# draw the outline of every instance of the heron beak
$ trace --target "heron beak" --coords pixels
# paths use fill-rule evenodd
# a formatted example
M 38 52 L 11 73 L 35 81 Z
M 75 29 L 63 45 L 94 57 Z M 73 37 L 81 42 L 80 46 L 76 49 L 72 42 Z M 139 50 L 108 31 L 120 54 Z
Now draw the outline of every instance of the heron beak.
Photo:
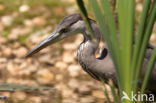
M 26 57 L 30 57 L 34 54 L 38 52 L 49 45 L 58 41 L 60 36 L 60 33 L 56 32 L 54 32 L 49 35 L 51 36 L 49 36 L 44 40 L 34 47 L 31 51 L 27 53 Z

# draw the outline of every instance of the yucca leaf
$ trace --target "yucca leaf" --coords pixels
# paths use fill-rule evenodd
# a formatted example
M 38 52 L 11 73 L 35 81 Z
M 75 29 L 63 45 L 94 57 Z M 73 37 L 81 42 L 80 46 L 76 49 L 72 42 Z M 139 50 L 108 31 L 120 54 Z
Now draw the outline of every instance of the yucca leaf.
M 155 64 L 156 58 L 156 47 L 153 51 L 153 53 L 148 63 L 145 76 L 144 75 L 144 79 L 141 89 L 141 93 L 143 93 L 147 85 L 148 81 L 150 78 L 150 74 L 151 74 Z
M 103 83 L 104 87 L 104 93 L 108 103 L 111 103 L 110 96 L 109 98 L 109 93 L 106 87 L 106 85 L 107 84 Z
M 115 28 L 115 23 L 113 15 L 111 8 L 111 5 L 110 5 L 108 0 L 99 0 L 101 1 L 100 4 L 101 2 L 101 7 L 102 9 L 101 10 L 104 14 L 104 16 L 106 20 L 105 19 L 107 26 L 108 24 L 108 28 L 110 32 L 110 33 L 111 34 L 107 35 L 110 39 L 112 43 L 114 51 L 115 50 L 116 51 L 114 55 L 116 56 L 117 60 L 118 61 L 119 61 L 120 53 L 120 45 L 119 41 L 120 41 L 118 36 L 119 36 L 117 33 L 116 26 Z M 119 62 L 118 63 L 120 66 Z
M 104 37 L 111 52 L 111 55 L 113 59 L 114 65 L 115 63 L 116 68 L 120 68 L 118 67 L 120 66 L 118 62 L 119 62 L 118 57 L 120 55 L 116 54 L 118 53 L 116 48 L 116 51 L 115 48 L 119 47 L 117 46 L 120 46 L 115 43 L 114 42 L 111 38 L 111 35 L 108 24 L 107 23 L 104 16 L 98 3 L 97 0 L 89 0 L 89 2 L 92 8 L 95 15 L 97 21 L 99 25 L 100 31 L 102 32 L 103 36 Z M 116 69 L 117 73 L 121 73 L 118 71 L 120 69 Z M 119 74 L 118 79 L 120 81 L 120 76 Z M 120 87 L 120 82 L 119 84 Z
M 119 97 L 116 91 L 115 92 L 115 88 L 114 85 L 112 85 L 110 86 L 112 95 L 113 95 L 114 103 L 119 103 L 118 97 Z
M 131 69 L 131 65 L 132 49 L 132 45 L 133 37 L 132 39 L 134 32 L 134 2 L 136 1 L 132 0 L 127 0 L 129 1 L 122 0 L 118 0 L 117 5 L 118 19 L 119 17 L 118 21 L 119 19 L 119 28 L 120 36 L 119 34 L 120 39 L 121 53 L 120 57 L 121 55 L 120 61 L 122 64 L 122 68 L 121 68 L 123 72 L 122 71 L 123 75 L 123 82 L 124 80 L 123 88 L 124 92 L 126 92 L 129 96 L 132 90 L 132 85 L 131 83 L 133 78 L 133 74 Z M 128 102 L 127 100 L 126 102 Z
M 94 36 L 95 36 L 91 26 L 91 24 L 89 20 L 87 11 L 84 4 L 83 0 L 77 0 L 77 3 L 82 15 L 84 16 L 84 20 L 87 25 L 86 24 L 87 28 L 91 34 L 92 39 Z
M 137 68 L 141 68 L 145 54 L 146 48 L 148 44 L 150 37 L 152 33 L 153 27 L 156 20 L 156 3 L 155 1 L 154 8 L 152 10 L 150 16 L 149 14 L 149 19 L 147 24 L 146 25 L 145 33 L 143 38 L 142 45 L 141 46 L 139 55 L 138 60 L 138 64 L 136 66 L 137 70 L 135 79 L 136 78 L 140 77 L 139 76 L 139 69 Z
M 115 44 L 119 45 L 118 39 L 120 39 L 116 36 L 118 36 L 115 25 L 115 23 L 113 15 L 111 8 L 111 5 L 110 5 L 108 0 L 100 0 L 101 2 L 101 6 L 104 13 L 104 15 L 106 19 L 106 21 L 108 25 L 110 30 L 111 35 L 110 39 L 111 37 L 112 39 L 115 43 Z
M 135 0 L 117 0 L 117 9 L 118 17 L 119 25 L 118 23 L 119 30 L 116 30 L 116 26 L 114 20 L 113 13 L 111 9 L 111 5 L 109 4 L 109 0 L 89 0 L 89 4 L 90 4 L 92 8 L 97 21 L 99 25 L 99 28 L 103 35 L 106 41 L 108 46 L 116 69 L 119 89 L 120 89 L 120 94 L 121 94 L 123 90 L 129 97 L 132 91 L 136 92 L 138 84 L 138 82 L 132 85 L 133 81 L 137 81 L 140 79 L 139 77 L 142 64 L 144 59 L 146 48 L 148 44 L 152 31 L 152 29 L 156 19 L 156 2 L 154 1 L 153 0 L 153 5 L 151 5 L 151 0 L 144 0 L 143 7 L 143 12 L 142 12 L 138 27 L 137 36 L 136 34 L 136 39 L 133 38 L 135 33 L 134 29 L 135 19 L 134 21 L 135 13 Z M 146 86 L 155 61 L 156 55 L 156 49 L 154 49 L 154 52 L 151 58 L 147 67 L 147 71 L 144 78 L 143 85 L 141 89 L 142 94 Z M 88 15 L 86 11 L 82 10 L 85 9 L 84 5 L 83 0 L 76 0 L 79 1 L 79 6 L 82 12 L 86 19 L 87 19 Z M 110 91 L 113 93 L 114 98 L 114 102 L 116 102 L 117 98 L 114 90 Z M 125 100 L 121 102 L 127 103 L 134 102 Z
M 138 80 L 137 79 L 139 75 L 139 71 L 141 71 L 139 69 L 141 68 L 136 68 L 137 66 L 135 65 L 140 65 L 141 67 L 141 65 L 137 63 L 142 61 L 139 61 L 138 58 L 139 52 L 141 48 L 142 39 L 143 41 L 144 31 L 145 27 L 148 13 L 148 11 L 150 7 L 150 0 L 144 0 L 143 5 L 143 12 L 141 13 L 140 22 L 138 26 L 138 32 L 136 36 L 134 47 L 133 55 L 132 60 L 132 69 L 134 74 L 134 69 L 136 71 L 135 75 L 137 75 L 133 77 L 135 77 L 134 80 Z M 137 84 L 135 84 L 135 88 L 133 89 L 136 89 Z

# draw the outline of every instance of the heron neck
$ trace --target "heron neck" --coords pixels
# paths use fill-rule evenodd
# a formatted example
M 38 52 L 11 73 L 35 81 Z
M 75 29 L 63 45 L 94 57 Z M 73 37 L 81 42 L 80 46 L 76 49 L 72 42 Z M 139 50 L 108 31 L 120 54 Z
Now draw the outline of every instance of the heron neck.
M 97 21 L 95 21 L 91 19 L 90 20 L 91 25 L 93 32 L 93 37 L 96 37 L 91 39 L 95 39 L 95 42 L 99 43 L 102 37 L 102 35 L 99 29 L 99 27 L 96 22 Z M 87 31 L 86 34 L 88 33 Z

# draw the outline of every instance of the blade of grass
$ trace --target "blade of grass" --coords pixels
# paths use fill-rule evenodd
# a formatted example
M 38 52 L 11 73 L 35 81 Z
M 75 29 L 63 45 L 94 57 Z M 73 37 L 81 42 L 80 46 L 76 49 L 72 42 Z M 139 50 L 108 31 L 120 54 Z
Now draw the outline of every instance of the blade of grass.
M 102 23 L 100 23 L 101 25 L 100 27 L 104 27 L 101 29 L 103 33 L 108 35 L 109 34 L 109 31 L 107 30 L 108 27 L 107 26 L 104 21 L 103 21 L 104 19 L 103 19 L 103 16 L 102 13 L 99 13 L 100 12 L 100 9 L 96 9 L 98 12 L 95 13 L 99 13 L 98 15 L 100 15 L 100 16 L 98 16 L 98 18 L 101 18 L 97 20 L 102 20 L 103 22 Z M 77 0 L 77 2 L 79 6 L 83 15 L 84 15 L 87 20 L 88 17 L 87 17 L 87 13 L 85 9 L 83 1 L 81 0 L 79 1 L 79 0 Z M 111 49 L 112 45 L 111 45 L 111 41 L 109 40 L 109 38 L 105 39 L 108 40 L 108 42 L 110 42 L 110 43 L 107 44 L 111 45 L 111 46 L 109 46 Z M 96 8 L 98 5 L 96 5 Z M 114 51 L 114 50 L 111 50 Z M 86 20 L 88 22 L 88 21 Z M 103 25 L 105 25 L 103 26 Z M 112 48 L 112 49 L 114 49 Z M 94 9 L 95 10 L 95 9 Z M 97 16 L 96 16 L 97 17 Z M 88 23 L 89 24 L 89 23 Z M 92 28 L 91 28 L 92 29 Z M 106 36 L 105 36 L 106 37 Z M 116 46 L 117 47 L 117 46 Z M 112 53 L 113 54 L 113 53 Z
M 114 85 L 110 85 L 111 89 L 111 92 L 113 96 L 114 102 L 115 103 L 119 103 L 118 96 L 115 90 L 115 89 Z
M 115 23 L 113 15 L 111 8 L 111 5 L 110 5 L 108 0 L 100 0 L 101 2 L 101 6 L 103 11 L 108 25 L 110 30 L 111 37 L 109 37 L 113 39 L 112 40 L 116 43 L 114 44 L 119 45 L 118 39 L 120 38 L 118 38 L 116 32 L 117 34 L 116 30 Z
M 153 51 L 153 53 L 151 57 L 147 66 L 146 72 L 143 82 L 141 89 L 141 93 L 142 95 L 147 85 L 148 81 L 150 77 L 150 73 L 151 74 L 155 64 L 156 58 L 156 47 Z
M 106 87 L 106 85 L 107 84 L 103 83 L 104 87 L 104 93 L 108 103 L 111 103 L 110 97 L 109 96 L 108 91 Z
M 118 61 L 120 61 L 116 59 L 118 59 L 117 56 L 118 58 L 117 52 L 114 52 L 118 49 L 115 50 L 115 46 L 114 46 L 113 42 L 110 37 L 111 34 L 110 33 L 109 27 L 106 23 L 105 19 L 102 12 L 101 11 L 100 7 L 99 6 L 99 5 L 96 0 L 89 0 L 89 2 L 92 8 L 95 15 L 97 21 L 99 25 L 100 30 L 104 36 L 110 51 L 111 51 L 111 55 L 113 59 L 113 61 L 115 65 L 116 68 L 119 68 L 119 64 Z M 116 69 L 117 73 L 119 73 L 119 70 L 118 72 L 119 69 Z M 120 80 L 120 76 L 119 78 L 120 74 L 118 77 L 118 80 Z M 120 86 L 120 84 L 123 84 L 121 83 L 119 83 L 119 88 Z M 119 46 L 118 44 L 117 48 Z
M 86 24 L 87 28 L 91 34 L 91 38 L 93 39 L 94 38 L 94 34 L 91 24 L 89 20 L 87 11 L 84 4 L 83 0 L 76 0 L 79 8 L 81 12 L 81 13 L 83 16 L 83 18 Z
M 143 5 L 143 11 L 141 15 L 140 22 L 138 27 L 138 31 L 135 41 L 133 54 L 132 59 L 132 67 L 133 73 L 137 76 L 134 76 L 134 80 L 136 81 L 138 77 L 137 75 L 139 75 L 139 68 L 136 68 L 136 64 L 137 65 L 139 61 L 138 60 L 138 56 L 141 46 L 142 41 L 143 39 L 144 33 L 144 29 L 146 25 L 146 21 L 148 13 L 150 6 L 150 0 L 144 0 Z M 137 84 L 134 84 L 134 91 L 136 91 Z M 137 73 L 134 73 L 135 72 Z
M 118 34 L 117 33 L 117 32 L 114 19 L 112 9 L 111 11 L 111 6 L 108 0 L 100 0 L 100 5 L 101 3 L 102 10 L 105 16 L 106 20 L 107 23 L 109 28 L 110 34 L 109 33 L 110 40 L 114 43 L 112 43 L 114 46 L 114 50 L 116 54 L 115 55 L 117 59 L 117 61 L 121 61 L 120 60 L 120 54 L 121 56 L 120 51 L 120 42 L 119 44 L 120 39 Z M 120 71 L 120 69 L 117 70 L 117 72 L 118 70 L 120 74 L 118 74 L 122 77 L 123 77 L 122 74 L 125 74 L 121 72 L 123 71 Z M 121 65 L 120 62 L 116 63 L 119 65 L 120 65 L 120 68 L 121 68 Z
M 117 59 L 117 61 L 119 61 L 120 53 L 120 46 L 119 41 L 120 41 L 118 37 L 116 27 L 115 28 L 115 23 L 113 15 L 111 8 L 111 5 L 110 5 L 108 0 L 100 0 L 101 2 L 101 4 L 102 10 L 100 10 L 104 12 L 104 15 L 106 19 L 106 24 L 108 24 L 108 28 L 110 32 L 109 37 L 111 41 L 113 46 L 114 46 L 114 50 L 117 52 L 115 52 L 116 54 L 115 55 Z
M 134 32 L 133 34 L 134 26 L 134 0 L 129 0 L 127 1 L 123 0 L 118 0 L 117 11 L 118 11 L 119 19 L 119 27 L 121 43 L 121 57 L 120 61 L 122 64 L 122 68 L 121 68 L 124 73 L 123 72 L 123 77 L 124 85 L 123 83 L 124 90 L 130 97 L 130 94 L 132 90 L 132 86 L 131 84 L 133 76 L 132 71 L 130 67 L 131 67 L 132 48 L 132 44 L 133 38 L 132 39 Z M 124 101 L 127 102 L 129 101 Z
M 140 72 L 138 68 L 141 68 L 142 67 L 143 59 L 145 55 L 146 48 L 148 44 L 150 37 L 152 33 L 153 27 L 156 20 L 156 4 L 155 2 L 154 7 L 152 10 L 150 15 L 149 16 L 149 20 L 147 21 L 147 25 L 144 36 L 141 47 L 138 59 L 138 64 L 136 65 L 137 67 L 136 66 L 137 70 L 136 73 L 136 77 L 134 78 L 138 78 L 139 76 L 139 72 Z

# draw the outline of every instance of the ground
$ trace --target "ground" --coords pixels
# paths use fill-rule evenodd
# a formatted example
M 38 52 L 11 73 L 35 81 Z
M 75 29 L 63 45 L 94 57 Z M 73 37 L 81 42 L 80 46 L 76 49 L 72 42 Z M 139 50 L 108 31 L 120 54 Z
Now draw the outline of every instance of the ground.
M 1 84 L 6 83 L 11 83 L 12 87 L 13 84 L 26 85 L 36 87 L 49 87 L 55 89 L 49 90 L 45 90 L 37 91 L 36 89 L 24 92 L 20 90 L 13 92 L 1 92 L 0 96 L 7 96 L 8 98 L 3 100 L 1 98 L 0 103 L 102 103 L 106 100 L 104 96 L 103 85 L 97 81 L 93 79 L 87 74 L 81 68 L 76 59 L 76 50 L 81 42 L 83 38 L 80 34 L 74 36 L 46 48 L 30 58 L 25 58 L 26 53 L 30 50 L 37 44 L 49 35 L 54 29 L 61 19 L 65 16 L 74 13 L 78 13 L 77 7 L 74 3 L 74 0 L 35 0 L 31 1 L 27 0 L 0 0 L 0 70 Z M 156 40 L 156 36 L 152 34 L 151 41 L 154 43 Z M 142 9 L 138 2 L 137 11 Z M 15 85 L 14 89 L 19 89 L 17 85 Z
M 6 96 L 9 98 L 5 100 L 0 100 L 0 103 L 8 102 L 15 103 L 96 103 L 103 103 L 104 99 L 102 85 L 90 77 L 84 72 L 78 63 L 76 59 L 76 50 L 79 45 L 82 41 L 82 36 L 80 35 L 74 36 L 53 45 L 43 50 L 37 54 L 30 58 L 25 58 L 26 53 L 34 47 L 38 43 L 50 34 L 63 17 L 69 14 L 77 12 L 77 9 L 75 5 L 73 5 L 71 1 L 67 2 L 62 0 L 55 1 L 51 0 L 39 0 L 40 2 L 34 0 L 33 2 L 16 0 L 14 2 L 10 0 L 8 1 L 4 1 L 0 0 L 0 62 L 0 71 L 1 83 L 11 83 L 11 85 L 16 84 L 40 87 L 46 86 L 57 89 L 49 91 L 51 90 L 35 91 L 23 92 L 19 90 L 11 93 L 9 92 L 1 92 L 1 96 Z

